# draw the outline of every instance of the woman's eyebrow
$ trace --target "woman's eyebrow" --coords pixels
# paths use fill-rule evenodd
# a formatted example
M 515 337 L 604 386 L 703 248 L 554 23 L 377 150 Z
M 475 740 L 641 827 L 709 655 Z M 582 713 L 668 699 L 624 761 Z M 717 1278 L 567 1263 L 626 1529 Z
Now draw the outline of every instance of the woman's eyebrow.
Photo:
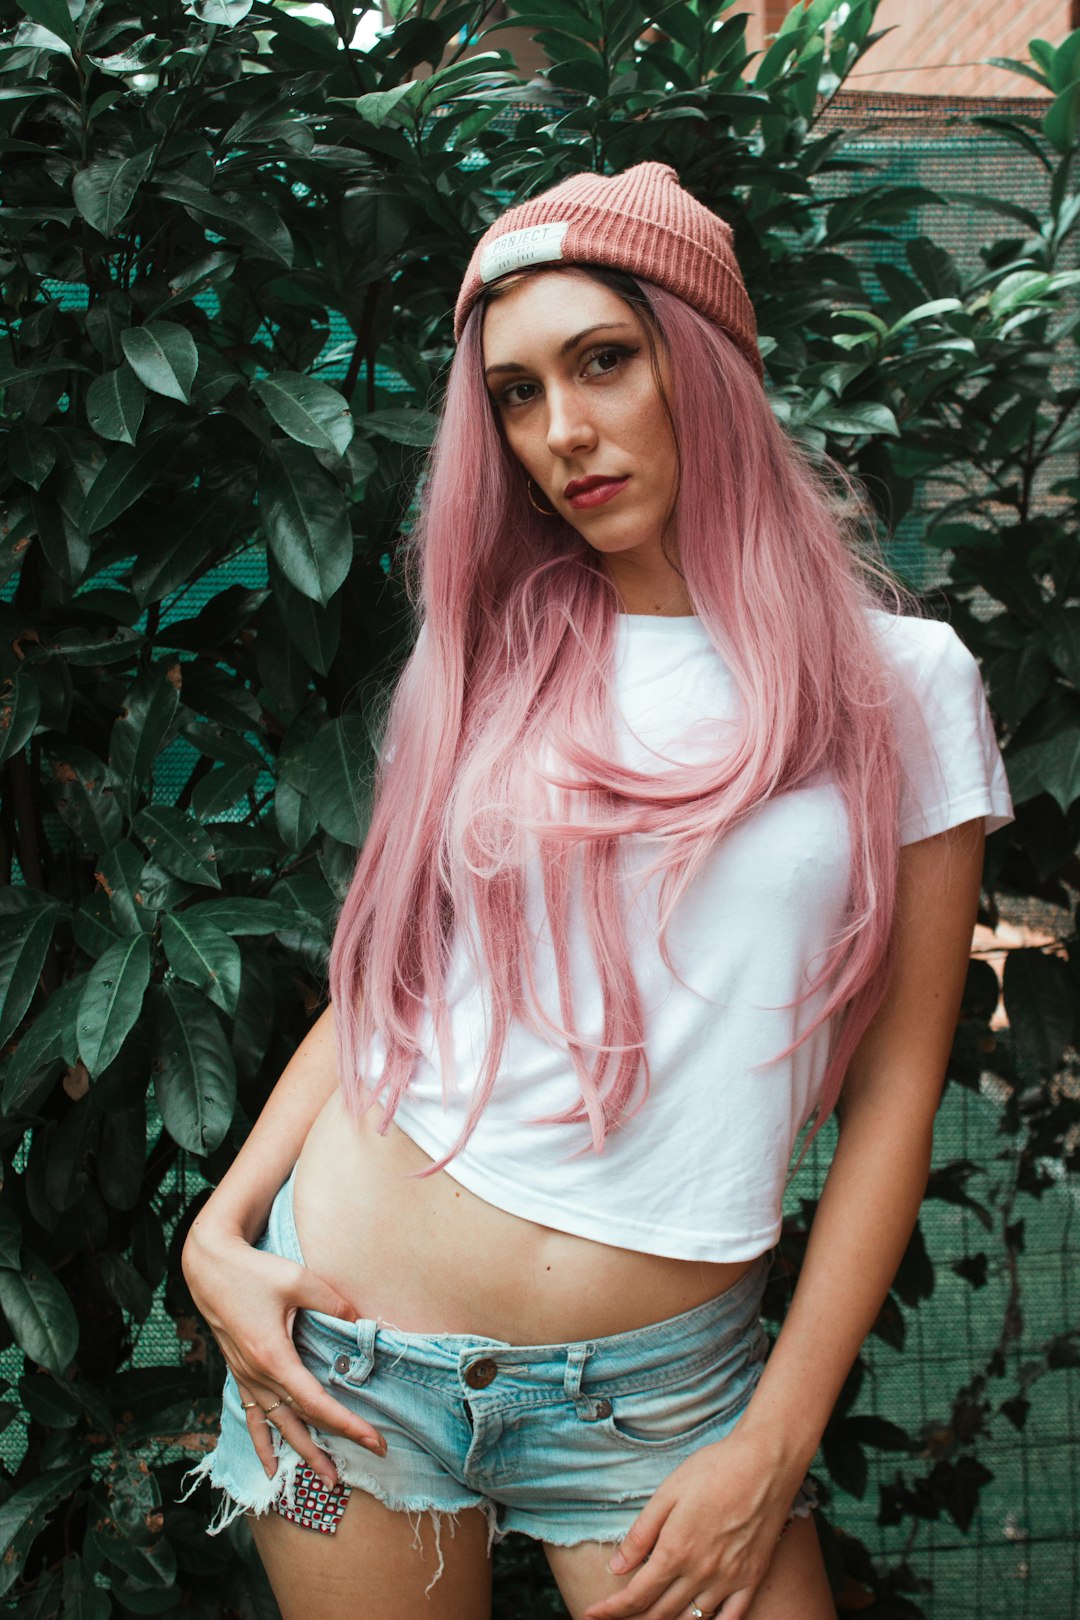
M 558 353 L 561 358 L 570 352 L 589 335 L 601 330 L 630 330 L 630 323 L 622 322 L 602 322 L 586 328 L 565 340 L 560 346 Z M 486 367 L 485 378 L 498 373 L 519 371 L 529 369 L 520 362 L 509 361 Z

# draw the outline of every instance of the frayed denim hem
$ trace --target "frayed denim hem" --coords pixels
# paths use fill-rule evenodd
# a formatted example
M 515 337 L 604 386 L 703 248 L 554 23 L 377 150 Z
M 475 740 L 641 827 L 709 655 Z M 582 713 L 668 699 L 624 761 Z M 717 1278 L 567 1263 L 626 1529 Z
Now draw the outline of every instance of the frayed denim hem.
M 259 1464 L 260 1479 L 254 1480 L 241 1499 L 233 1482 L 225 1483 L 218 1477 L 217 1452 L 210 1452 L 182 1476 L 180 1502 L 184 1501 L 206 1480 L 222 1497 L 205 1531 L 213 1536 L 227 1529 L 241 1514 L 252 1513 L 259 1516 L 282 1507 L 297 1510 L 296 1479 L 304 1460 L 284 1441 L 278 1451 L 278 1468 L 271 1479 Z M 372 1474 L 359 1477 L 354 1463 L 347 1463 L 324 1434 L 320 1434 L 320 1443 L 330 1454 L 342 1483 L 369 1493 L 390 1510 L 407 1514 L 414 1530 L 413 1548 L 422 1552 L 421 1526 L 425 1515 L 430 1516 L 434 1533 L 437 1568 L 425 1590 L 426 1596 L 444 1572 L 445 1560 L 440 1540 L 444 1523 L 449 1523 L 451 1535 L 455 1534 L 460 1513 L 474 1506 L 483 1510 L 488 1530 L 487 1551 L 505 1535 L 497 1527 L 497 1507 L 484 1497 L 462 1507 L 446 1508 L 428 1502 L 394 1496 Z

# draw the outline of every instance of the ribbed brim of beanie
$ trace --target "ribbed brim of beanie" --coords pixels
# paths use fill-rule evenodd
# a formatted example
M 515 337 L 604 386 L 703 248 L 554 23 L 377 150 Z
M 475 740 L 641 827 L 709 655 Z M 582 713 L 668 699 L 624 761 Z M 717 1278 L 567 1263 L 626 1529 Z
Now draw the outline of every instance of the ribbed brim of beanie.
M 454 336 L 458 342 L 469 312 L 485 286 L 506 273 L 541 264 L 592 264 L 626 271 L 668 289 L 727 332 L 749 359 L 760 381 L 764 375 L 753 308 L 735 257 L 731 227 L 684 189 L 671 165 L 645 161 L 611 177 L 582 172 L 505 211 L 477 242 L 455 305 Z

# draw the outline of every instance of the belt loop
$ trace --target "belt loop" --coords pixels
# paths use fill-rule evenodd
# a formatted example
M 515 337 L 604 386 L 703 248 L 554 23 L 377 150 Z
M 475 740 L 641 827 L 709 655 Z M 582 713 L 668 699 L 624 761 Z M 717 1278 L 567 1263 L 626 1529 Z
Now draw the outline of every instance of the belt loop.
M 581 1389 L 582 1377 L 587 1360 L 594 1351 L 594 1344 L 587 1342 L 573 1343 L 568 1347 L 566 1364 L 564 1372 L 564 1391 L 568 1399 L 574 1403 L 576 1414 L 587 1421 L 594 1421 L 599 1414 L 598 1403 L 590 1396 L 583 1395 Z
M 564 1372 L 564 1392 L 569 1400 L 576 1402 L 580 1399 L 582 1375 L 585 1364 L 594 1347 L 588 1343 L 575 1343 L 568 1346 L 566 1364 Z
M 378 1328 L 377 1320 L 373 1318 L 359 1318 L 356 1323 L 357 1355 L 366 1361 L 374 1363 L 375 1340 Z

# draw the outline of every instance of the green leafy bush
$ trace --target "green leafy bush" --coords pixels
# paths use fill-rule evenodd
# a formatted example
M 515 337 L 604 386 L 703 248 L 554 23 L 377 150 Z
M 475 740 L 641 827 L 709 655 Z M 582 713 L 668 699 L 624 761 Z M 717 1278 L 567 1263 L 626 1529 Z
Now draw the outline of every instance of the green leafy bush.
M 938 600 L 984 663 L 1003 725 L 1019 822 L 990 841 L 985 919 L 994 922 L 998 887 L 1069 910 L 1078 883 L 1080 604 L 1077 478 L 1040 478 L 1077 439 L 1078 387 L 1058 378 L 1080 320 L 1071 301 L 1079 33 L 1020 66 L 1055 94 L 1044 117 L 996 120 L 1046 174 L 1046 206 L 997 206 L 1015 233 L 989 243 L 973 276 L 925 236 L 867 276 L 854 250 L 892 235 L 934 192 L 850 174 L 842 129 L 820 127 L 820 111 L 873 40 L 874 0 L 796 7 L 763 57 L 750 62 L 741 17 L 711 0 L 649 8 L 630 0 L 526 0 L 508 21 L 535 29 L 552 62 L 546 91 L 522 85 L 483 4 L 394 6 L 394 25 L 364 52 L 351 44 L 364 8 L 337 6 L 324 26 L 275 1 L 0 0 L 0 272 L 4 281 L 0 445 L 0 757 L 3 767 L 0 1017 L 0 1328 L 10 1370 L 0 1421 L 23 1429 L 0 1476 L 0 1596 L 27 1616 L 273 1612 L 243 1524 L 208 1542 L 203 1501 L 177 1504 L 179 1474 L 211 1443 L 223 1367 L 185 1292 L 178 1257 L 194 1205 L 224 1170 L 323 998 L 332 925 L 361 840 L 380 696 L 404 652 L 408 620 L 394 565 L 451 347 L 451 308 L 475 237 L 505 204 L 580 168 L 612 171 L 649 157 L 674 163 L 687 187 L 729 219 L 758 314 L 775 408 L 791 430 L 865 478 L 886 528 L 923 509 L 926 541 L 952 569 Z M 1075 1170 L 1077 936 L 1064 922 L 1062 954 L 1012 950 L 1004 978 L 1010 1030 L 988 1035 L 997 982 L 973 962 L 950 1078 L 974 1089 L 987 1069 L 1000 1079 L 1014 1180 L 993 1211 L 977 1199 L 979 1167 L 957 1162 L 937 1172 L 930 1196 L 982 1210 L 1005 1264 L 1019 1244 L 1008 1198 L 1046 1185 L 1048 1160 Z M 878 1615 L 918 1615 L 911 1570 L 875 1568 L 842 1528 L 845 1494 L 865 1490 L 867 1447 L 907 1459 L 883 1513 L 967 1527 L 981 1484 L 977 1437 L 999 1413 L 1021 1423 L 1026 1386 L 992 1408 L 989 1370 L 960 1393 L 944 1433 L 928 1436 L 856 1412 L 860 1361 L 824 1441 L 824 1536 L 838 1590 Z M 508 1617 L 562 1612 L 532 1547 L 508 1546 L 499 1558 L 498 1599 Z M 875 1331 L 893 1344 L 934 1280 L 918 1233 Z M 150 1364 L 138 1341 L 164 1310 L 191 1350 Z M 1061 1334 L 1027 1380 L 1077 1361 L 1076 1338 Z M 785 1231 L 783 1268 L 795 1272 L 812 1204 Z

